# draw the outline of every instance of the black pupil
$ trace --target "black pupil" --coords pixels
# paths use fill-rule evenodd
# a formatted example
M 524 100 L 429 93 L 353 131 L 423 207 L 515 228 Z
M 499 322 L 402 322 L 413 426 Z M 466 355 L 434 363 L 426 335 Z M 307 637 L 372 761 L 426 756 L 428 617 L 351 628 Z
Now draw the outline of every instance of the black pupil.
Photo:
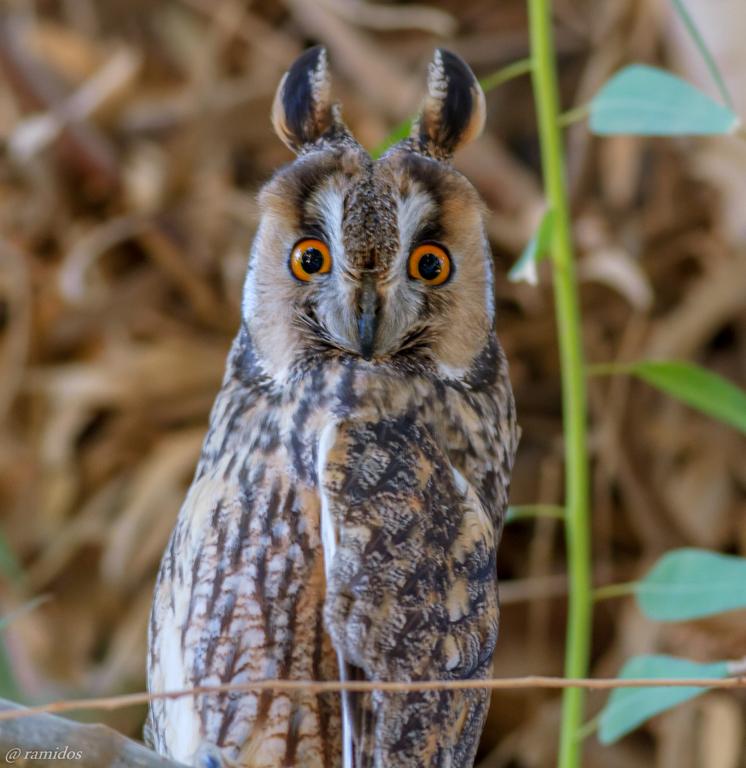
M 439 276 L 442 270 L 442 264 L 440 258 L 435 254 L 431 252 L 427 252 L 420 257 L 418 264 L 419 272 L 422 278 L 426 280 L 434 280 Z
M 319 272 L 323 268 L 324 258 L 322 252 L 318 249 L 314 247 L 309 247 L 304 250 L 301 256 L 301 266 L 305 272 L 311 274 Z

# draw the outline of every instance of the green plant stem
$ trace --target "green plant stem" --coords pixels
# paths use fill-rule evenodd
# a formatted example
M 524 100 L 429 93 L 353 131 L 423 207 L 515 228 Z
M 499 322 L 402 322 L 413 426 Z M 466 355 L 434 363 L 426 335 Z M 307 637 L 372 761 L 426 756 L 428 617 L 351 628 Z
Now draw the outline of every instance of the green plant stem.
M 594 717 L 590 720 L 582 725 L 578 732 L 577 736 L 579 741 L 582 741 L 595 733 L 599 729 L 600 721 L 600 714 Z
M 486 76 L 480 80 L 480 84 L 484 92 L 487 93 L 505 83 L 522 75 L 527 74 L 532 71 L 532 61 L 529 57 L 511 63 L 505 66 L 491 74 Z
M 564 508 L 560 506 L 548 504 L 533 504 L 531 505 L 521 505 L 509 507 L 505 516 L 505 523 L 508 524 L 520 520 L 535 518 L 541 518 L 564 519 Z
M 686 7 L 683 0 L 673 0 L 673 4 L 678 14 L 688 33 L 693 40 L 699 51 L 712 78 L 716 85 L 722 99 L 728 108 L 734 111 L 734 104 L 730 93 L 719 69 L 701 34 L 697 28 Z
M 620 597 L 627 596 L 635 593 L 639 583 L 635 581 L 608 585 L 595 589 L 593 593 L 593 598 L 594 602 Z
M 585 119 L 590 115 L 590 104 L 583 104 L 560 114 L 558 122 L 561 127 L 566 127 Z
M 533 61 L 532 75 L 538 120 L 545 191 L 555 216 L 552 243 L 553 279 L 561 365 L 565 454 L 566 509 L 565 526 L 570 589 L 564 673 L 566 677 L 585 677 L 588 671 L 592 614 L 588 485 L 588 460 L 586 426 L 587 414 L 584 361 L 582 347 L 579 304 L 572 243 L 569 207 L 566 191 L 562 140 L 559 123 L 559 105 L 550 0 L 528 0 L 531 49 Z M 578 734 L 583 721 L 585 698 L 583 689 L 572 688 L 564 690 L 558 766 L 562 768 L 576 768 L 579 764 L 581 745 Z
M 488 75 L 479 81 L 484 92 L 486 93 L 518 77 L 529 73 L 532 68 L 532 60 L 528 58 L 519 60 L 511 63 Z M 370 152 L 372 158 L 377 159 L 384 154 L 387 149 L 410 134 L 412 127 L 413 119 L 409 118 L 395 127 L 381 143 Z

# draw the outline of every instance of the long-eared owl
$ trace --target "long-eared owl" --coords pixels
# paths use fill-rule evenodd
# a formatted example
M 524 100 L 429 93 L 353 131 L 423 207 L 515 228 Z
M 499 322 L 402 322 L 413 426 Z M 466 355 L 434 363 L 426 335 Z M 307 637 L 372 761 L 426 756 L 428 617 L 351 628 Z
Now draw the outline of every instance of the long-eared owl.
M 498 631 L 496 556 L 518 434 L 506 361 L 496 336 L 492 260 L 483 225 L 483 207 L 473 186 L 448 162 L 456 149 L 481 133 L 485 114 L 484 95 L 470 68 L 456 55 L 439 49 L 430 65 L 426 95 L 411 134 L 374 161 L 349 132 L 331 95 L 326 51 L 318 46 L 303 53 L 281 80 L 271 115 L 276 132 L 298 157 L 276 173 L 259 194 L 261 218 L 250 256 L 243 297 L 241 326 L 232 348 L 196 473 L 161 563 L 149 630 L 149 690 L 155 692 L 264 679 L 403 681 L 478 679 L 489 675 Z M 472 765 L 490 699 L 486 689 L 328 693 L 244 690 L 153 700 L 149 717 L 150 736 L 157 751 L 196 767 L 459 768 Z

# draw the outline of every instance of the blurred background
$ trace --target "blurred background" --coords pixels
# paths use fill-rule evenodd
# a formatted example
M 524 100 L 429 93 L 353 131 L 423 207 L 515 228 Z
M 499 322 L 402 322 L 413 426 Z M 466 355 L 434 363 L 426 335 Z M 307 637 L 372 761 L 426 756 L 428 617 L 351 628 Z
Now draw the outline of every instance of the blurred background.
M 456 50 L 481 77 L 528 54 L 524 0 L 443 0 L 426 6 L 356 0 L 43 0 L 5 3 L 0 10 L 0 616 L 8 616 L 0 659 L 0 695 L 31 702 L 143 690 L 146 625 L 155 570 L 195 465 L 231 338 L 237 329 L 242 278 L 257 218 L 256 190 L 290 155 L 270 130 L 269 111 L 276 83 L 293 58 L 308 44 L 327 44 L 346 121 L 370 149 L 414 111 L 423 92 L 425 67 L 436 44 Z M 738 139 L 690 140 L 595 139 L 580 122 L 566 132 L 582 295 L 586 354 L 590 362 L 667 358 L 694 360 L 744 386 L 746 375 L 746 144 Z M 743 437 L 638 383 L 621 378 L 591 381 L 593 539 L 596 585 L 634 579 L 668 548 L 690 545 L 746 555 L 746 466 Z M 523 436 L 513 481 L 513 503 L 561 503 L 563 496 L 559 374 L 549 273 L 542 270 L 540 286 L 514 285 L 504 279 L 544 210 L 530 79 L 523 76 L 489 93 L 486 133 L 454 161 L 482 193 L 498 274 L 498 329 L 510 362 Z M 584 104 L 615 69 L 634 60 L 666 67 L 713 93 L 706 71 L 669 2 L 650 0 L 556 0 L 554 7 L 564 108 Z M 499 557 L 503 609 L 495 675 L 562 674 L 566 585 L 562 524 L 547 518 L 508 525 Z M 663 716 L 611 748 L 587 738 L 587 767 L 734 768 L 746 765 L 746 696 L 714 691 Z M 745 655 L 744 613 L 671 626 L 648 622 L 628 598 L 602 602 L 596 610 L 592 674 L 611 677 L 633 653 L 664 652 L 704 661 Z M 554 765 L 560 697 L 549 691 L 497 692 L 480 754 L 481 768 L 541 768 Z M 725 75 L 741 115 L 746 115 L 746 6 L 736 0 L 691 0 L 688 5 Z M 144 709 L 86 714 L 139 738 Z M 601 694 L 590 696 L 589 719 L 605 701 Z

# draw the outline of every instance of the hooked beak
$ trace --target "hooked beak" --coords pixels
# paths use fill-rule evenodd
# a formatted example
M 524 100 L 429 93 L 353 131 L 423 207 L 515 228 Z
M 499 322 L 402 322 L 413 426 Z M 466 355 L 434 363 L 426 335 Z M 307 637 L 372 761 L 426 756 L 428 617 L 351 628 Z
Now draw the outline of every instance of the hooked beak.
M 363 274 L 359 303 L 360 311 L 358 326 L 360 353 L 365 360 L 370 360 L 373 355 L 375 344 L 375 339 L 378 322 L 378 299 L 374 277 L 368 273 Z

